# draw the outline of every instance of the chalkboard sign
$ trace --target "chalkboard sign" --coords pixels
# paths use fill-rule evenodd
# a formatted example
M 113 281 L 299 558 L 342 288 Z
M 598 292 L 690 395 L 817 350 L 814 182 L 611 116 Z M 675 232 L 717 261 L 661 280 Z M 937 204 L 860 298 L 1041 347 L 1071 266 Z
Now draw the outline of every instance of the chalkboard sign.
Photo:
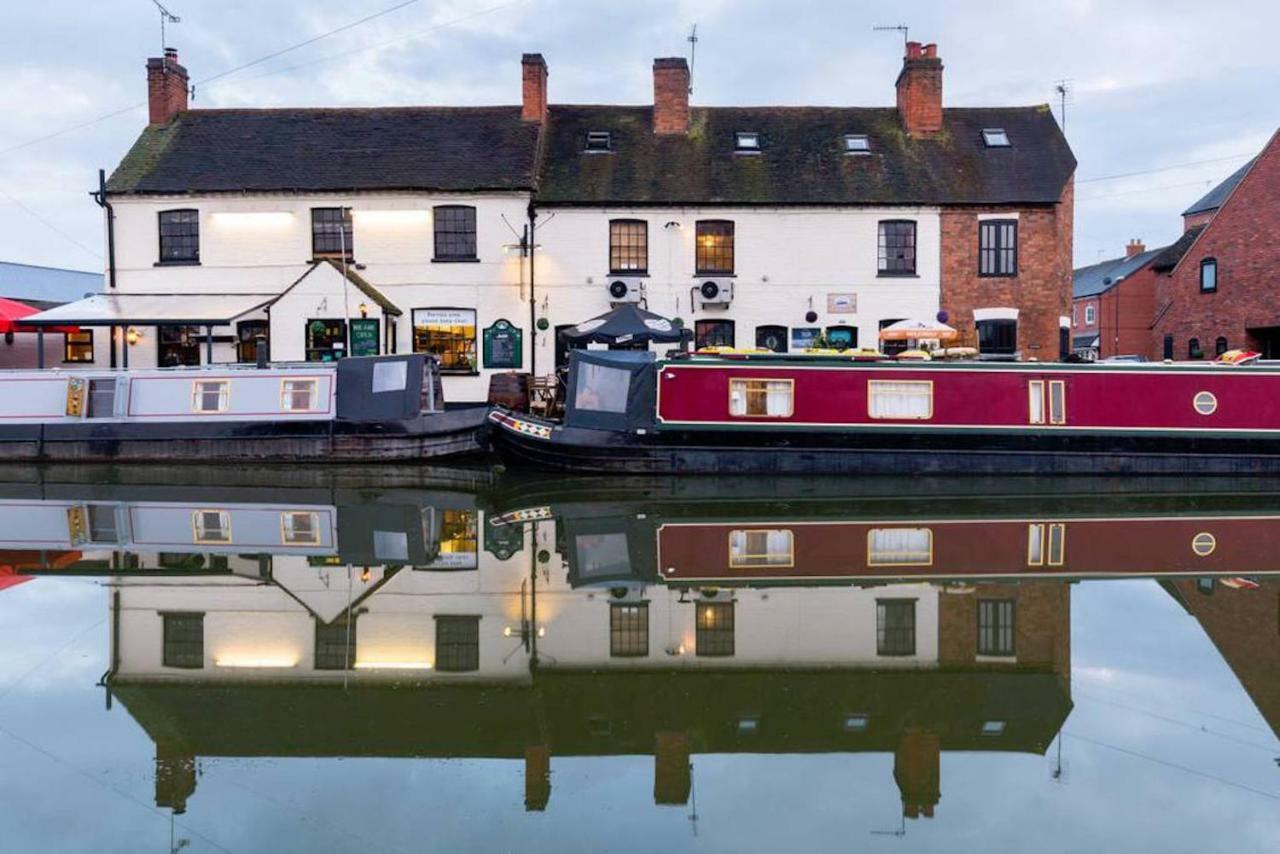
M 503 318 L 483 330 L 483 367 L 488 368 L 497 368 L 520 369 L 522 365 L 522 331 Z
M 380 322 L 377 318 L 371 319 L 351 319 L 350 324 L 351 347 L 350 356 L 375 356 L 379 354 Z

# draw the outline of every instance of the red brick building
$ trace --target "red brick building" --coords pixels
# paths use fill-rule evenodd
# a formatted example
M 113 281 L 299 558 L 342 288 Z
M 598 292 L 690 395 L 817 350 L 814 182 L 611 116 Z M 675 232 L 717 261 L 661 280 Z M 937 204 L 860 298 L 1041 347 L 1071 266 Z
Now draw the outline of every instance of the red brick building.
M 1184 236 L 1186 248 L 1164 277 L 1157 278 L 1151 341 L 1152 355 L 1171 358 L 1208 357 L 1227 349 L 1243 348 L 1259 351 L 1266 358 L 1280 358 L 1280 302 L 1276 290 L 1280 282 L 1280 241 L 1275 237 L 1280 226 L 1280 132 L 1275 133 L 1258 157 L 1233 176 L 1209 195 L 1222 197 L 1216 209 L 1198 203 L 1187 210 L 1183 220 L 1192 228 Z
M 1073 277 L 1073 297 L 1071 313 L 1072 347 L 1074 354 L 1086 360 L 1101 359 L 1121 355 L 1149 355 L 1150 339 L 1150 319 L 1154 314 L 1155 262 L 1163 253 L 1163 249 L 1149 250 L 1135 238 L 1126 247 L 1126 255 L 1075 270 Z

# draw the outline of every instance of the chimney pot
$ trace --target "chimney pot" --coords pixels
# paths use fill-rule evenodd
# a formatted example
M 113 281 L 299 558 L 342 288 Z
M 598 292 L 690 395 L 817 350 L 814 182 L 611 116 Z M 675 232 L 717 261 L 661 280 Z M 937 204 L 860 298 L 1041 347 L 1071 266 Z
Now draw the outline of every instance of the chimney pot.
M 148 90 L 149 123 L 153 125 L 165 124 L 175 116 L 188 110 L 188 72 L 178 61 L 177 49 L 165 47 L 163 57 L 148 59 L 146 63 Z
M 684 57 L 656 58 L 653 65 L 654 89 L 653 130 L 655 134 L 670 135 L 686 135 L 689 127 L 689 68 Z
M 897 106 L 904 128 L 910 137 L 927 137 L 942 131 L 943 116 L 942 107 L 942 78 L 943 66 L 937 54 L 937 45 L 932 43 L 922 47 L 920 42 L 908 42 L 902 68 L 896 82 Z
M 548 89 L 548 67 L 541 53 L 527 53 L 522 55 L 522 120 L 545 124 L 547 113 Z

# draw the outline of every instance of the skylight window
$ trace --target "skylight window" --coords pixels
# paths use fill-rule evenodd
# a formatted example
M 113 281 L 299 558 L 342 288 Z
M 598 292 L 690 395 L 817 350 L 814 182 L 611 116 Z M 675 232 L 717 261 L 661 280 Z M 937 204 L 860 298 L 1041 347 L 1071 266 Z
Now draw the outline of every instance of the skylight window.
M 1009 147 L 1011 144 L 1008 136 L 1006 132 L 1003 128 L 985 128 L 982 132 L 984 142 L 987 147 Z
M 755 153 L 760 151 L 760 141 L 759 134 L 755 132 L 738 132 L 735 136 L 735 151 L 740 152 Z
M 844 150 L 846 154 L 852 154 L 857 155 L 870 153 L 870 144 L 868 136 L 864 134 L 846 134 L 844 137 Z
M 589 131 L 586 136 L 586 151 L 591 152 L 608 152 L 612 150 L 612 144 L 611 132 L 607 131 Z

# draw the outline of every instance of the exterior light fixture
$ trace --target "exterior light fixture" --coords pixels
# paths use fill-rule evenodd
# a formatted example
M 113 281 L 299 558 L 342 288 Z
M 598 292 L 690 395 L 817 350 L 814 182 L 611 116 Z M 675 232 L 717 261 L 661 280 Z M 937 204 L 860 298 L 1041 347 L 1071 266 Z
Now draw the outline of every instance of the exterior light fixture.
M 358 308 L 360 315 L 362 319 L 367 318 L 369 308 L 367 304 L 361 301 Z
M 125 339 L 130 346 L 136 345 L 142 336 L 141 331 L 131 327 L 126 330 Z

